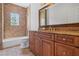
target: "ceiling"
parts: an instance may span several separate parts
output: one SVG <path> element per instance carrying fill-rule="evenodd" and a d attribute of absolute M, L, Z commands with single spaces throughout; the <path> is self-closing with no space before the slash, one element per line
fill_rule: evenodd
<path fill-rule="evenodd" d="M 19 6 L 27 8 L 30 4 L 28 3 L 12 3 L 15 4 Z"/>

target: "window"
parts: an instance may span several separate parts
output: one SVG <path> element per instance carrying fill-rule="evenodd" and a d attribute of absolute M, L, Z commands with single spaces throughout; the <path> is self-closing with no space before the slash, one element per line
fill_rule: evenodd
<path fill-rule="evenodd" d="M 19 14 L 17 13 L 12 13 L 10 14 L 11 20 L 11 26 L 18 26 L 19 24 Z"/>

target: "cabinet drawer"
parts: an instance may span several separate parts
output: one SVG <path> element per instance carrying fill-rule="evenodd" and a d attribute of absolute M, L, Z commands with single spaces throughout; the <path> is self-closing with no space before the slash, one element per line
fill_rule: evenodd
<path fill-rule="evenodd" d="M 42 39 L 53 40 L 54 40 L 54 34 L 48 33 L 41 32 L 43 33 L 39 33 L 39 37 Z"/>
<path fill-rule="evenodd" d="M 55 37 L 55 41 L 60 42 L 65 44 L 74 45 L 74 41 L 75 37 L 67 35 L 56 34 Z"/>
<path fill-rule="evenodd" d="M 70 45 L 74 46 L 79 47 L 79 37 L 77 36 L 68 35 L 56 34 L 55 37 L 55 41 L 59 42 Z"/>
<path fill-rule="evenodd" d="M 73 56 L 75 52 L 75 48 L 71 46 L 66 45 L 59 43 L 55 43 L 55 55 L 58 56 Z"/>

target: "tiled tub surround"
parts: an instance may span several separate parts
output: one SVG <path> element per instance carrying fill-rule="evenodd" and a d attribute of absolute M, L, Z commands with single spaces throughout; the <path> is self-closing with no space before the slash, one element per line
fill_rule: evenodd
<path fill-rule="evenodd" d="M 6 3 L 4 3 L 4 37 L 5 39 L 9 38 L 18 37 L 26 36 L 26 35 L 27 31 L 26 33 L 27 29 L 27 9 L 23 7 L 18 6 L 14 4 Z M 20 17 L 19 18 L 19 25 L 17 26 L 11 26 L 10 17 L 11 19 L 10 13 L 14 13 L 12 12 L 17 13 L 18 13 Z"/>

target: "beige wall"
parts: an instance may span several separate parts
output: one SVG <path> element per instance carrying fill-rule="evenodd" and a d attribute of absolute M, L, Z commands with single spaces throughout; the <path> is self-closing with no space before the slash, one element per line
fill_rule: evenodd
<path fill-rule="evenodd" d="M 27 29 L 26 31 L 27 25 L 26 15 L 27 9 L 13 4 L 9 4 L 7 3 L 5 4 L 4 5 L 4 24 L 5 22 L 4 27 L 4 38 L 10 38 L 15 37 L 26 36 L 26 33 Z M 19 26 L 11 26 L 10 21 L 10 14 L 11 12 L 15 12 L 19 14 L 20 15 L 20 19 Z"/>
<path fill-rule="evenodd" d="M 29 30 L 32 31 L 30 30 L 34 31 L 38 31 L 39 25 L 39 13 L 38 12 L 41 6 L 41 4 L 39 3 L 33 3 L 29 6 L 30 8 L 30 13 L 29 17 L 30 15 L 29 20 Z"/>

